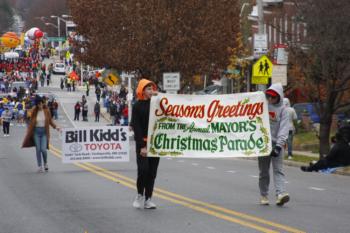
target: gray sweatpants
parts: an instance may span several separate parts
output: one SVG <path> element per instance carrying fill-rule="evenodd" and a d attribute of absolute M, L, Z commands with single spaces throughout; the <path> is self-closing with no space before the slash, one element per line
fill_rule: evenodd
<path fill-rule="evenodd" d="M 267 156 L 261 157 L 258 158 L 259 172 L 259 184 L 260 192 L 261 196 L 268 196 L 269 187 L 270 179 L 270 165 L 272 161 L 273 175 L 274 183 L 276 194 L 276 195 L 281 194 L 286 192 L 285 187 L 285 176 L 282 170 L 283 168 L 283 161 L 284 149 L 282 149 L 278 157 Z"/>

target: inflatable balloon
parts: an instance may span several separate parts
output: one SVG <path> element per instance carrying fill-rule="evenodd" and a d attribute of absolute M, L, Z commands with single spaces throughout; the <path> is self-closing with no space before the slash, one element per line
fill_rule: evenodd
<path fill-rule="evenodd" d="M 12 32 L 8 32 L 4 34 L 3 35 L 1 38 L 2 44 L 5 46 L 9 48 L 13 48 L 17 47 L 20 43 L 20 38 L 15 34 L 17 33 Z"/>
<path fill-rule="evenodd" d="M 34 27 L 34 28 L 29 29 L 26 33 L 26 35 L 29 39 L 33 40 L 42 38 L 44 34 L 43 33 L 39 28 Z"/>

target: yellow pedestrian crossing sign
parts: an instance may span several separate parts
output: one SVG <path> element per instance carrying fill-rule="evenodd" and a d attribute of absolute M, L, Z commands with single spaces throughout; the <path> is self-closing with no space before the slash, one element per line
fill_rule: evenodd
<path fill-rule="evenodd" d="M 263 55 L 253 66 L 252 83 L 253 84 L 268 84 L 268 79 L 271 77 L 272 73 L 272 69 L 273 65 L 269 58 L 267 56 Z"/>

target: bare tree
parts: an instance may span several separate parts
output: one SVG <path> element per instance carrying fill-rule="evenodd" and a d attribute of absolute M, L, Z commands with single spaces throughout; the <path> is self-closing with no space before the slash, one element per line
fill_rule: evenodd
<path fill-rule="evenodd" d="M 296 63 L 299 67 L 305 78 L 299 83 L 307 90 L 311 102 L 316 102 L 320 117 L 320 157 L 328 152 L 329 148 L 329 138 L 333 114 L 345 107 L 350 106 L 349 96 L 350 88 L 350 39 L 348 35 L 350 27 L 350 2 L 346 0 L 331 1 L 327 0 L 294 0 L 298 11 L 297 21 L 306 24 L 307 34 L 305 44 L 292 44 L 292 52 Z"/>
<path fill-rule="evenodd" d="M 25 23 L 25 29 L 29 29 L 33 27 L 38 27 L 49 34 L 49 36 L 57 36 L 57 28 L 50 26 L 46 26 L 45 23 L 52 23 L 56 25 L 57 19 L 53 19 L 49 16 L 54 15 L 59 16 L 63 14 L 68 14 L 68 10 L 66 0 L 30 0 L 32 1 L 24 0 L 17 0 L 16 8 L 17 8 Z M 64 25 L 61 24 L 61 35 L 64 35 Z"/>
<path fill-rule="evenodd" d="M 139 70 L 144 75 L 158 79 L 163 72 L 181 72 L 182 77 L 191 77 L 196 74 L 208 72 L 213 64 L 225 69 L 229 62 L 228 57 L 230 53 L 228 48 L 233 46 L 236 34 L 239 30 L 239 15 L 236 0 L 180 0 L 176 1 L 166 0 L 152 0 L 148 1 L 130 0 L 121 1 L 105 0 L 69 0 L 71 12 L 78 26 L 77 31 L 84 36 L 85 41 L 77 44 L 77 48 L 84 47 L 84 53 L 77 55 L 84 61 L 93 65 L 106 65 L 120 70 L 129 71 Z"/>
<path fill-rule="evenodd" d="M 11 25 L 13 20 L 12 21 L 13 11 L 10 2 L 7 0 L 1 0 L 0 3 L 0 31 L 1 35 L 8 30 Z"/>

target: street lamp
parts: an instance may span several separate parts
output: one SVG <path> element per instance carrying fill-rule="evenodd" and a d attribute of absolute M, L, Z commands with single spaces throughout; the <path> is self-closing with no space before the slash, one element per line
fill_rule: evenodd
<path fill-rule="evenodd" d="M 73 16 L 69 15 L 64 14 L 60 16 L 63 18 L 69 18 Z"/>
<path fill-rule="evenodd" d="M 58 36 L 60 39 L 60 21 L 62 21 L 66 23 L 67 23 L 67 21 L 60 17 L 59 16 L 51 15 L 51 18 L 57 18 L 57 22 Z M 61 47 L 62 43 L 63 42 L 59 41 L 59 58 L 62 56 L 60 56 L 61 54 Z M 66 38 L 67 36 L 67 26 L 66 28 Z"/>
<path fill-rule="evenodd" d="M 45 23 L 46 26 L 52 26 L 56 28 L 58 28 L 58 26 L 53 24 L 54 23 Z"/>

